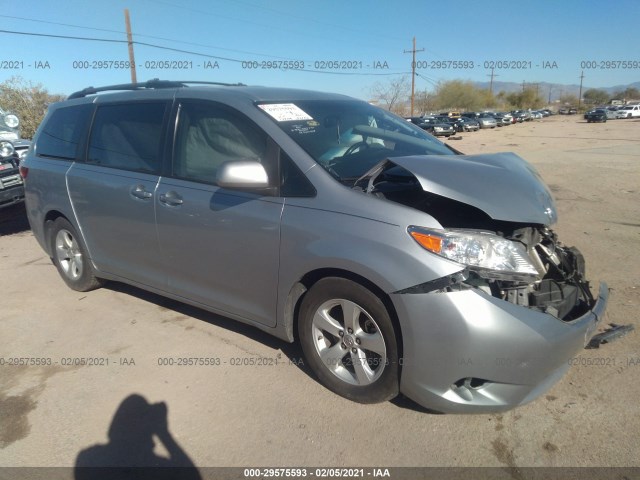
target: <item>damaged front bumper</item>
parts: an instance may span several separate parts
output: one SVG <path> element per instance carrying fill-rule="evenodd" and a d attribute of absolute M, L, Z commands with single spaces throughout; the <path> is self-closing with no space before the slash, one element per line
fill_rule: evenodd
<path fill-rule="evenodd" d="M 522 306 L 495 297 L 479 289 L 469 289 L 458 291 L 435 291 L 428 293 L 393 293 L 391 297 L 399 317 L 403 334 L 401 392 L 418 403 L 436 411 L 456 413 L 470 413 L 503 411 L 531 401 L 549 389 L 568 370 L 571 358 L 588 343 L 603 317 L 608 298 L 608 286 L 601 282 L 597 297 L 587 312 L 572 320 L 565 321 L 536 309 Z"/>

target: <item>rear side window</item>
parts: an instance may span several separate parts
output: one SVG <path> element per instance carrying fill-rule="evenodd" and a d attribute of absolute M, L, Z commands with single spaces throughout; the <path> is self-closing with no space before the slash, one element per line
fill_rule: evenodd
<path fill-rule="evenodd" d="M 90 103 L 76 106 L 60 108 L 54 111 L 49 117 L 39 134 L 36 147 L 37 155 L 54 158 L 73 160 L 77 158 L 79 143 L 88 124 L 93 107 Z"/>
<path fill-rule="evenodd" d="M 95 116 L 91 133 L 87 163 L 128 170 L 152 173 L 158 172 L 161 166 L 162 136 L 163 121 L 166 108 L 166 102 L 159 103 L 136 103 L 99 106 Z"/>

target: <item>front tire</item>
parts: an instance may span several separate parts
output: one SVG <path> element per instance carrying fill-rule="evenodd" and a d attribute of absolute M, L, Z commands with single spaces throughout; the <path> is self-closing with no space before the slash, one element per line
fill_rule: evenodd
<path fill-rule="evenodd" d="M 302 301 L 298 318 L 298 327 L 300 342 L 309 366 L 323 385 L 339 395 L 360 403 L 379 403 L 394 398 L 399 393 L 399 372 L 398 349 L 395 330 L 387 309 L 379 297 L 361 285 L 343 278 L 329 277 L 319 281 L 311 288 Z"/>
<path fill-rule="evenodd" d="M 100 287 L 104 284 L 104 280 L 100 279 L 95 276 L 93 268 L 85 247 L 77 232 L 70 222 L 62 217 L 58 217 L 51 226 L 49 238 L 51 243 L 52 260 L 62 278 L 71 289 L 82 292 L 89 291 Z"/>

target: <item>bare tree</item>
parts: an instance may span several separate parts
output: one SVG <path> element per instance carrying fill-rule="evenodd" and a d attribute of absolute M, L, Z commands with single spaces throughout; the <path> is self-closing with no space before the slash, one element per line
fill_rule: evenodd
<path fill-rule="evenodd" d="M 411 88 L 409 77 L 406 75 L 398 78 L 394 78 L 389 81 L 384 83 L 378 82 L 371 87 L 371 93 L 372 99 L 378 103 L 382 107 L 399 114 L 405 113 L 406 109 L 406 102 L 410 94 Z"/>

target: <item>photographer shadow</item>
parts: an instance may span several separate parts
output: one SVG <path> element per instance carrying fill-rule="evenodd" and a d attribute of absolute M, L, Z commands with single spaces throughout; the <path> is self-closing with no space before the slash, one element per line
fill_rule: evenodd
<path fill-rule="evenodd" d="M 174 479 L 201 480 L 200 473 L 191 460 L 174 439 L 168 429 L 167 416 L 167 405 L 163 402 L 151 404 L 143 397 L 137 394 L 132 394 L 122 401 L 114 416 L 108 432 L 109 443 L 91 446 L 78 454 L 74 471 L 74 480 L 133 479 L 152 479 L 157 480 Z M 154 453 L 155 439 L 160 440 L 170 457 L 160 456 Z"/>

